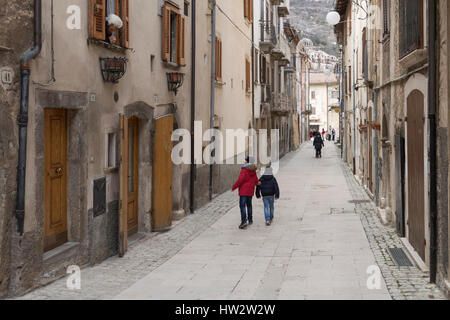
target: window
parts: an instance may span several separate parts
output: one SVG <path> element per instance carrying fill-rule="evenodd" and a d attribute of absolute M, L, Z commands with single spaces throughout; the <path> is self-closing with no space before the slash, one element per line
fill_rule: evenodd
<path fill-rule="evenodd" d="M 362 56 L 363 62 L 362 60 L 363 66 L 362 64 L 363 75 L 365 80 L 368 80 L 368 61 L 367 42 L 367 33 L 366 28 L 363 29 L 362 38 Z"/>
<path fill-rule="evenodd" d="M 245 88 L 246 92 L 250 92 L 251 90 L 251 65 L 249 60 L 247 58 L 245 61 L 246 78 L 245 76 Z"/>
<path fill-rule="evenodd" d="M 415 50 L 423 47 L 423 0 L 399 0 L 399 18 L 400 58 L 404 57 Z"/>
<path fill-rule="evenodd" d="M 267 65 L 266 58 L 264 55 L 260 55 L 261 60 L 260 67 L 260 81 L 262 84 L 266 84 L 267 82 Z"/>
<path fill-rule="evenodd" d="M 185 16 L 189 16 L 189 3 L 185 1 L 184 4 L 184 14 Z"/>
<path fill-rule="evenodd" d="M 118 144 L 117 141 L 117 136 L 116 132 L 111 131 L 106 134 L 107 145 L 106 146 L 106 159 L 105 163 L 106 169 L 113 169 L 117 167 L 118 166 L 117 155 L 117 148 Z"/>
<path fill-rule="evenodd" d="M 349 69 L 348 74 L 348 93 L 351 93 L 352 91 L 352 73 L 351 66 L 349 66 L 348 69 Z"/>
<path fill-rule="evenodd" d="M 154 62 L 155 56 L 153 55 L 151 55 L 150 60 L 150 66 L 151 72 L 154 72 Z"/>
<path fill-rule="evenodd" d="M 166 2 L 162 9 L 162 61 L 168 62 L 184 66 L 185 64 L 185 17 L 181 15 L 178 8 Z"/>
<path fill-rule="evenodd" d="M 253 0 L 243 0 L 244 2 L 244 16 L 248 21 L 253 22 Z"/>
<path fill-rule="evenodd" d="M 384 26 L 383 35 L 385 36 L 390 34 L 390 10 L 389 5 L 390 7 L 390 2 L 387 0 L 383 0 L 383 22 Z"/>
<path fill-rule="evenodd" d="M 222 42 L 221 38 L 217 37 L 216 38 L 216 44 L 215 63 L 215 80 L 221 82 L 222 80 Z"/>
<path fill-rule="evenodd" d="M 258 72 L 259 68 L 259 65 L 258 65 L 260 61 L 259 54 L 258 50 L 255 47 L 254 52 L 254 56 L 253 60 L 254 62 L 254 66 L 253 70 L 254 70 L 253 78 L 255 82 L 257 82 L 259 78 Z"/>
<path fill-rule="evenodd" d="M 129 47 L 129 0 L 89 0 L 89 38 L 104 41 L 127 48 Z M 123 25 L 121 29 L 118 28 L 112 25 L 108 25 L 106 19 L 109 14 L 115 14 L 121 18 Z"/>

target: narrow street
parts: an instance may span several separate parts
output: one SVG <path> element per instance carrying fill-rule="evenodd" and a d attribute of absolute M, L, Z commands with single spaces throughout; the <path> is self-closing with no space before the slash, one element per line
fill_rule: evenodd
<path fill-rule="evenodd" d="M 366 235 L 364 228 L 368 210 L 356 207 L 352 200 L 367 199 L 362 190 L 356 183 L 349 183 L 353 178 L 348 174 L 339 157 L 340 150 L 332 143 L 326 143 L 323 160 L 314 159 L 311 145 L 305 143 L 299 151 L 287 155 L 281 162 L 281 169 L 277 176 L 281 190 L 281 199 L 276 204 L 275 219 L 272 226 L 265 227 L 262 202 L 254 199 L 254 224 L 243 232 L 237 228 L 240 220 L 236 194 L 227 193 L 219 197 L 198 212 L 177 223 L 171 231 L 142 240 L 132 245 L 124 258 L 113 257 L 96 266 L 82 269 L 81 278 L 81 290 L 70 290 L 66 288 L 66 279 L 62 279 L 26 295 L 22 299 L 246 299 L 388 299 L 441 298 L 439 290 L 434 286 L 428 285 L 426 276 L 416 268 L 397 268 L 378 246 L 372 246 L 368 239 L 375 238 L 378 245 L 386 239 L 386 245 L 397 244 L 398 239 L 381 226 L 377 219 L 372 219 L 370 229 L 380 233 Z M 367 289 L 368 268 L 378 263 L 387 280 L 382 280 L 380 289 L 371 290 Z"/>

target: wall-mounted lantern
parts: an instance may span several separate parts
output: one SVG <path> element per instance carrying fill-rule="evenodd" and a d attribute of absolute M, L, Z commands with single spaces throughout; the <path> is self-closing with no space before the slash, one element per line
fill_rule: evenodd
<path fill-rule="evenodd" d="M 111 58 L 100 58 L 100 66 L 103 79 L 106 82 L 117 83 L 123 77 L 126 72 L 126 69 L 128 60 L 125 58 L 120 58 L 115 57 Z"/>
<path fill-rule="evenodd" d="M 179 88 L 183 85 L 184 77 L 184 73 L 176 72 L 170 72 L 172 73 L 167 73 L 168 89 L 169 91 L 173 91 L 175 94 L 176 95 Z"/>

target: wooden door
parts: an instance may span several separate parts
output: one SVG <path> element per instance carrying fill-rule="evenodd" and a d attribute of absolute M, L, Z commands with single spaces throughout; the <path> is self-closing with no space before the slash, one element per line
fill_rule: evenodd
<path fill-rule="evenodd" d="M 368 130 L 368 146 L 369 150 L 368 154 L 368 186 L 371 193 L 374 193 L 373 186 L 373 139 L 373 132 L 369 125 Z M 369 123 L 372 123 L 372 108 L 369 108 Z"/>
<path fill-rule="evenodd" d="M 407 102 L 407 144 L 408 148 L 407 152 L 408 162 L 408 217 L 409 239 L 410 243 L 419 254 L 424 261 L 425 259 L 425 227 L 424 210 L 425 206 L 424 191 L 424 184 L 425 180 L 424 169 L 424 96 L 420 91 L 416 90 L 409 95 Z"/>
<path fill-rule="evenodd" d="M 127 237 L 128 239 L 128 189 L 127 185 L 128 179 L 128 122 L 123 115 L 120 115 L 120 184 L 119 227 L 119 256 L 123 257 L 127 250 L 128 244 Z"/>
<path fill-rule="evenodd" d="M 171 136 L 173 131 L 173 115 L 167 115 L 156 120 L 156 126 L 154 139 L 153 164 L 153 181 L 152 204 L 153 208 L 152 213 L 152 225 L 154 231 L 160 231 L 166 229 L 171 226 L 172 222 L 172 163 L 171 154 L 173 145 L 171 140 Z"/>
<path fill-rule="evenodd" d="M 139 144 L 138 133 L 139 131 L 137 118 L 125 119 L 124 115 L 120 115 L 120 152 L 121 156 L 120 167 L 120 204 L 119 227 L 119 256 L 122 256 L 126 253 L 128 245 L 128 237 L 138 231 L 138 173 L 138 161 L 139 155 L 138 150 Z"/>
<path fill-rule="evenodd" d="M 134 117 L 128 120 L 128 161 L 127 190 L 128 194 L 127 199 L 127 207 L 128 205 L 127 214 L 127 220 L 128 236 L 135 234 L 138 230 L 138 182 L 139 178 L 138 169 L 138 159 L 139 155 L 138 151 L 139 147 L 138 126 L 138 119 Z"/>
<path fill-rule="evenodd" d="M 65 109 L 45 109 L 44 112 L 44 251 L 48 251 L 57 247 L 67 242 L 67 160 L 67 114 Z"/>

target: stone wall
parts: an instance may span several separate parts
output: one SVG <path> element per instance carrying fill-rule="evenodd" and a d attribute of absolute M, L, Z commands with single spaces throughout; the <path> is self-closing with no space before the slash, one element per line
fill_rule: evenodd
<path fill-rule="evenodd" d="M 16 119 L 18 114 L 20 101 L 20 77 L 19 60 L 23 53 L 29 48 L 33 46 L 33 27 L 32 23 L 33 5 L 33 0 L 11 0 L 2 2 L 0 9 L 0 73 L 11 72 L 12 76 L 11 83 L 5 83 L 0 80 L 0 297 L 5 296 L 9 285 L 10 246 L 11 234 L 15 232 L 14 227 L 13 215 L 15 204 L 16 180 L 17 152 L 18 148 L 17 125 Z"/>
<path fill-rule="evenodd" d="M 448 125 L 448 115 L 450 86 L 449 77 L 449 59 L 448 50 L 449 30 L 448 15 L 450 7 L 448 1 L 442 0 L 438 2 L 438 45 L 438 87 L 437 150 L 438 154 L 437 173 L 437 188 L 438 192 L 437 199 L 438 203 L 437 240 L 437 282 L 440 287 L 448 292 L 448 288 L 445 281 L 449 279 L 449 256 L 448 252 L 449 246 L 449 219 L 448 210 L 449 190 L 448 185 L 449 179 L 449 165 L 448 158 L 449 152 Z"/>

